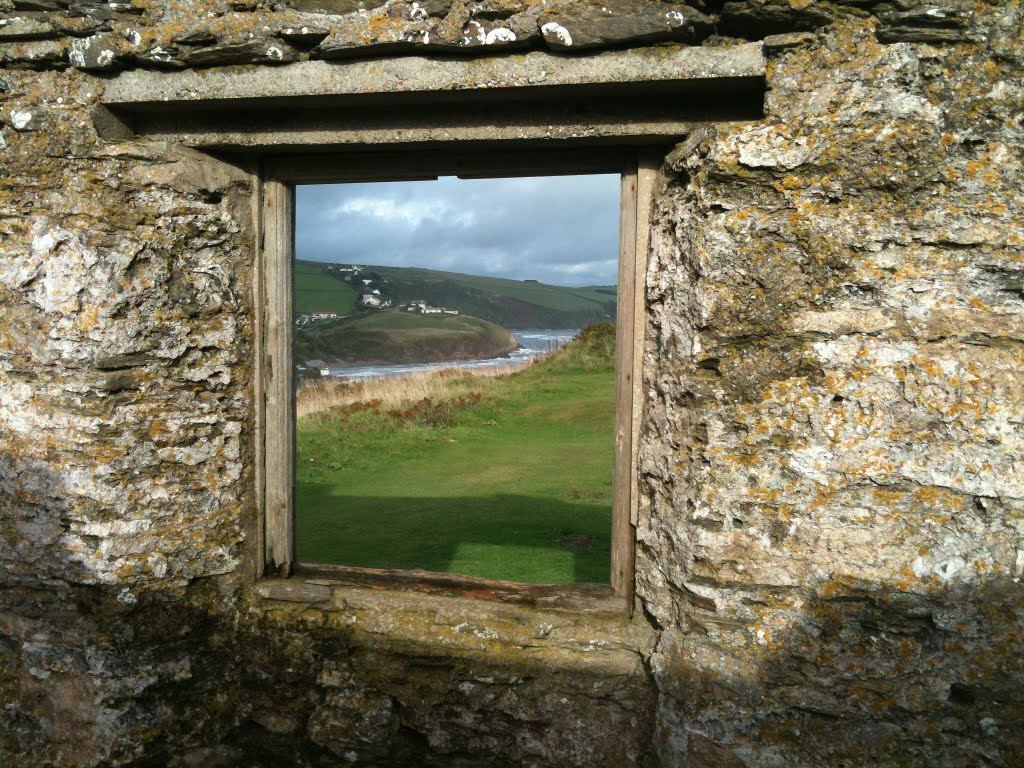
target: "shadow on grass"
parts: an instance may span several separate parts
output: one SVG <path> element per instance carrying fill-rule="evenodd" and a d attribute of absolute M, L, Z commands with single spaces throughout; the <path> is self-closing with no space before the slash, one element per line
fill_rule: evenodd
<path fill-rule="evenodd" d="M 374 568 L 417 569 L 528 583 L 609 583 L 610 576 L 611 505 L 572 503 L 557 499 L 505 494 L 482 497 L 377 497 L 337 495 L 332 486 L 304 483 L 298 488 L 296 508 L 297 554 L 300 562 Z"/>

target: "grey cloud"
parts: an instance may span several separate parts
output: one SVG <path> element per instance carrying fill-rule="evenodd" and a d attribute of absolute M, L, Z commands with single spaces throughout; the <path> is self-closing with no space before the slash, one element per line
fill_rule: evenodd
<path fill-rule="evenodd" d="M 535 279 L 559 285 L 613 284 L 616 279 L 618 237 L 619 180 L 616 175 L 507 179 L 463 180 L 446 177 L 436 181 L 302 186 L 297 191 L 296 251 L 299 259 L 399 266 L 413 266 L 518 279 Z"/>

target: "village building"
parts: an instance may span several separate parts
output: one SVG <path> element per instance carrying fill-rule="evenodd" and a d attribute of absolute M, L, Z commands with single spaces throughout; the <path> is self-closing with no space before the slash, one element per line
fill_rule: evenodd
<path fill-rule="evenodd" d="M 320 359 L 305 360 L 304 365 L 308 368 L 318 371 L 321 376 L 330 376 L 330 367 L 326 362 Z"/>
<path fill-rule="evenodd" d="M 372 294 L 362 294 L 360 298 L 361 303 L 365 306 L 378 308 L 390 306 L 391 302 L 390 300 L 383 299 L 378 295 Z"/>
<path fill-rule="evenodd" d="M 295 324 L 300 327 L 326 320 L 336 319 L 340 316 L 334 312 L 319 311 L 297 315 L 295 319 Z"/>

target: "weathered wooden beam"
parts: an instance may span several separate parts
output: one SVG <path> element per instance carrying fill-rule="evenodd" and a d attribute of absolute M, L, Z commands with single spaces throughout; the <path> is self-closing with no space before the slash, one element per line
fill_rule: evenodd
<path fill-rule="evenodd" d="M 265 391 L 265 504 L 266 550 L 265 569 L 267 573 L 285 576 L 289 574 L 294 558 L 294 426 L 295 422 L 292 356 L 293 316 L 292 274 L 294 239 L 294 199 L 292 186 L 279 181 L 269 180 L 263 183 L 263 249 L 266 266 L 265 353 L 264 369 Z"/>
<path fill-rule="evenodd" d="M 611 583 L 616 595 L 625 599 L 629 607 L 632 603 L 634 574 L 634 530 L 631 522 L 633 450 L 633 432 L 634 330 L 635 326 L 634 305 L 636 296 L 637 194 L 638 173 L 635 165 L 622 174 L 620 201 L 620 232 L 616 345 L 616 379 L 614 439 L 613 521 L 611 561 Z"/>

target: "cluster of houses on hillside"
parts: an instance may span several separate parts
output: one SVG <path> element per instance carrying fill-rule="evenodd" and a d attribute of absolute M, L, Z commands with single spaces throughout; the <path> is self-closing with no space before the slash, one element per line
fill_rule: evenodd
<path fill-rule="evenodd" d="M 379 289 L 375 289 L 370 293 L 365 293 L 361 295 L 360 300 L 361 305 L 365 307 L 376 308 L 381 308 L 391 306 L 392 300 L 381 297 Z"/>
<path fill-rule="evenodd" d="M 325 267 L 327 271 L 355 288 L 360 293 L 359 304 L 365 308 L 382 308 L 391 306 L 392 300 L 382 296 L 380 289 L 374 287 L 374 276 L 372 272 L 370 277 L 362 277 L 363 267 L 356 265 L 348 265 L 332 264 Z"/>
<path fill-rule="evenodd" d="M 350 285 L 359 292 L 359 306 L 364 309 L 381 309 L 393 306 L 393 300 L 383 295 L 381 289 L 373 285 L 378 275 L 372 271 L 367 273 L 369 277 L 364 276 L 364 267 L 357 265 L 327 264 L 323 266 L 326 271 Z M 439 314 L 450 315 L 459 315 L 459 310 L 432 306 L 425 300 L 420 299 L 398 306 L 401 310 L 429 315 Z M 314 312 L 298 315 L 295 322 L 299 328 L 324 320 L 335 319 L 340 315 L 332 312 Z M 384 280 L 385 289 L 388 283 Z"/>
<path fill-rule="evenodd" d="M 423 300 L 418 300 L 405 305 L 401 305 L 401 309 L 411 312 L 417 312 L 423 314 L 439 314 L 458 315 L 460 311 L 441 307 L 432 307 Z"/>
<path fill-rule="evenodd" d="M 328 264 L 324 265 L 328 272 L 338 275 L 348 275 L 357 276 L 361 273 L 363 268 L 358 265 Z"/>
<path fill-rule="evenodd" d="M 324 320 L 336 319 L 340 316 L 334 312 L 314 312 L 297 315 L 295 322 L 297 327 L 303 327 Z"/>

